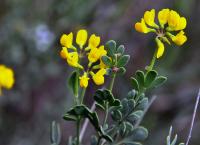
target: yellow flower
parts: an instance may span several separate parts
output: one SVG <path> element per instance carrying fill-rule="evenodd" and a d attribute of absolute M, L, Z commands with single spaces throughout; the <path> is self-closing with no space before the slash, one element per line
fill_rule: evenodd
<path fill-rule="evenodd" d="M 172 31 L 177 29 L 177 27 L 179 24 L 180 19 L 180 15 L 175 11 L 171 10 L 169 14 L 168 22 L 169 28 L 169 30 L 173 30 Z"/>
<path fill-rule="evenodd" d="M 69 55 L 68 51 L 66 47 L 62 47 L 62 51 L 61 49 L 60 54 L 61 58 L 66 59 L 67 59 L 68 55 Z"/>
<path fill-rule="evenodd" d="M 156 37 L 156 42 L 158 47 L 156 57 L 159 58 L 163 55 L 164 51 L 165 47 L 164 49 L 164 44 L 157 38 Z"/>
<path fill-rule="evenodd" d="M 187 22 L 185 17 L 180 17 L 179 21 L 175 30 L 178 31 L 178 30 L 182 30 L 186 28 Z"/>
<path fill-rule="evenodd" d="M 100 61 L 99 67 L 102 68 L 107 68 L 109 67 L 105 64 L 104 63 L 101 58 Z"/>
<path fill-rule="evenodd" d="M 158 19 L 160 24 L 162 27 L 163 28 L 165 27 L 163 26 L 167 23 L 169 15 L 170 10 L 168 9 L 161 9 L 163 10 L 159 11 L 158 15 Z"/>
<path fill-rule="evenodd" d="M 172 37 L 172 41 L 179 46 L 183 45 L 187 40 L 187 38 L 184 33 L 184 31 L 180 31 L 177 35 Z"/>
<path fill-rule="evenodd" d="M 65 34 L 62 35 L 60 39 L 60 41 L 61 45 L 65 47 L 70 48 L 72 47 L 73 40 L 73 36 L 72 31 L 71 33 L 67 35 Z"/>
<path fill-rule="evenodd" d="M 159 11 L 157 16 L 159 23 L 161 27 L 160 27 L 154 22 L 155 16 L 155 10 L 153 9 L 150 11 L 146 11 L 144 15 L 144 18 L 142 18 L 141 22 L 137 22 L 135 25 L 135 29 L 139 32 L 145 33 L 152 32 L 156 33 L 156 41 L 158 48 L 156 53 L 156 57 L 159 58 L 163 55 L 165 47 L 164 46 L 163 42 L 167 42 L 170 46 L 171 44 L 171 42 L 169 41 L 169 37 L 176 45 L 181 45 L 187 41 L 187 37 L 184 34 L 183 28 L 184 29 L 185 29 L 187 24 L 186 18 L 185 17 L 181 17 L 176 11 L 168 9 L 163 9 Z M 172 31 L 181 31 L 175 36 L 170 33 Z M 148 28 L 146 25 L 146 24 L 152 27 L 154 27 L 154 29 Z"/>
<path fill-rule="evenodd" d="M 142 17 L 141 22 L 137 22 L 135 25 L 136 32 L 137 31 L 143 33 L 149 33 L 150 31 L 150 30 L 146 25 L 143 18 Z"/>
<path fill-rule="evenodd" d="M 92 34 L 89 39 L 89 45 L 88 46 L 91 50 L 91 48 L 95 48 L 98 47 L 99 43 L 100 45 L 100 37 L 95 35 L 96 34 Z"/>
<path fill-rule="evenodd" d="M 79 57 L 77 52 L 72 52 L 68 53 L 67 61 L 70 66 L 75 67 L 82 69 L 83 69 L 83 65 L 82 67 L 79 63 Z"/>
<path fill-rule="evenodd" d="M 102 69 L 104 68 L 100 69 L 95 75 L 93 72 L 91 72 L 92 78 L 96 85 L 102 85 L 104 82 L 104 76 L 106 73 L 106 69 Z"/>
<path fill-rule="evenodd" d="M 85 44 L 87 40 L 87 35 L 88 35 L 86 30 L 84 29 L 82 29 L 78 31 L 76 38 L 76 43 L 80 46 L 81 50 Z"/>
<path fill-rule="evenodd" d="M 13 70 L 9 68 L 4 65 L 0 65 L 0 95 L 2 94 L 1 90 L 2 88 L 11 89 L 13 86 L 15 81 L 14 78 L 14 74 Z"/>
<path fill-rule="evenodd" d="M 100 59 L 102 56 L 107 54 L 107 52 L 104 48 L 104 46 L 100 46 L 99 48 L 92 48 L 89 53 L 88 55 L 88 59 L 90 63 L 93 63 Z"/>
<path fill-rule="evenodd" d="M 86 72 L 84 72 L 83 76 L 79 77 L 80 81 L 80 86 L 83 88 L 87 88 L 88 84 L 88 82 L 90 78 L 88 78 L 88 76 Z"/>
<path fill-rule="evenodd" d="M 152 27 L 159 28 L 159 27 L 155 22 L 155 9 L 150 10 L 152 11 L 146 11 L 144 14 L 144 20 L 146 23 L 147 24 Z"/>

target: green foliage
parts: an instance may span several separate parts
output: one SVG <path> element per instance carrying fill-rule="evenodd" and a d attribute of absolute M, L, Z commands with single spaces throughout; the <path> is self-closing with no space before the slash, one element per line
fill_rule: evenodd
<path fill-rule="evenodd" d="M 72 108 L 66 113 L 65 114 L 62 118 L 68 121 L 73 121 L 82 120 L 80 119 L 88 118 L 91 123 L 95 129 L 100 135 L 101 136 L 107 140 L 111 142 L 112 142 L 112 138 L 110 137 L 106 134 L 105 133 L 100 125 L 98 117 L 96 112 L 91 112 L 89 108 L 84 105 L 76 105 L 76 106 Z"/>
<path fill-rule="evenodd" d="M 176 145 L 177 143 L 177 137 L 178 139 L 177 133 L 173 139 L 172 138 L 172 127 L 170 127 L 169 133 L 166 140 L 166 145 Z M 180 143 L 177 145 L 186 145 L 184 143 Z M 171 139 L 172 139 L 172 140 L 171 141 Z"/>
<path fill-rule="evenodd" d="M 102 56 L 102 61 L 108 66 L 109 66 L 108 74 L 113 75 L 115 73 L 121 75 L 123 75 L 126 71 L 125 67 L 128 62 L 130 58 L 130 56 L 128 55 L 124 55 L 124 51 L 125 49 L 123 45 L 120 45 L 118 48 L 116 42 L 113 40 L 111 40 L 106 43 L 105 48 L 106 49 L 108 53 L 107 52 L 107 56 Z"/>
<path fill-rule="evenodd" d="M 60 125 L 54 121 L 53 121 L 51 125 L 50 131 L 50 135 L 51 145 L 59 145 L 61 140 L 61 134 Z"/>
<path fill-rule="evenodd" d="M 119 142 L 126 144 L 126 143 L 135 144 L 140 144 L 140 142 L 145 140 L 147 138 L 148 134 L 148 133 L 147 129 L 141 126 L 139 127 L 137 127 L 137 125 L 144 113 L 145 108 L 149 107 L 148 106 L 148 98 L 144 97 L 144 95 L 140 95 L 139 100 L 138 97 L 138 91 L 134 90 L 131 90 L 123 100 L 122 98 L 121 105 L 122 106 L 114 107 L 111 110 L 111 117 L 114 123 L 114 125 L 109 129 L 109 133 L 111 134 L 115 134 L 113 136 L 113 141 L 114 139 L 116 144 L 117 144 L 116 137 L 119 136 L 124 139 Z"/>
<path fill-rule="evenodd" d="M 113 94 L 111 93 L 112 92 L 106 89 L 100 89 L 96 91 L 94 95 L 94 100 L 96 101 L 96 105 L 104 110 L 106 109 L 107 105 L 109 106 L 107 107 L 120 106 L 120 100 L 114 98 Z"/>
<path fill-rule="evenodd" d="M 131 83 L 134 89 L 141 92 L 142 91 L 146 89 L 153 88 L 157 87 L 163 84 L 167 79 L 166 77 L 162 76 L 158 76 L 158 73 L 154 70 L 152 70 L 148 71 L 145 75 L 143 71 L 138 70 L 137 72 L 136 70 L 136 75 L 135 77 L 131 77 Z"/>
<path fill-rule="evenodd" d="M 78 71 L 74 71 L 74 73 L 73 71 L 69 78 L 69 82 L 68 83 L 74 94 L 74 96 L 78 97 L 76 96 L 78 96 L 79 84 L 79 75 Z"/>

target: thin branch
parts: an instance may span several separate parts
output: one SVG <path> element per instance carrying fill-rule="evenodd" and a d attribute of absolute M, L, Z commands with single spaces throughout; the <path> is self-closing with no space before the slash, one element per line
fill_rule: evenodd
<path fill-rule="evenodd" d="M 196 101 L 193 114 L 192 120 L 189 133 L 186 144 L 187 145 L 189 144 L 190 139 L 192 135 L 192 130 L 193 128 L 196 115 L 199 102 L 200 98 L 200 88 L 198 94 Z"/>
<path fill-rule="evenodd" d="M 88 125 L 89 121 L 89 119 L 85 119 L 83 126 L 80 133 L 80 143 L 82 140 Z M 92 113 L 95 109 L 95 102 L 93 102 L 91 109 Z"/>

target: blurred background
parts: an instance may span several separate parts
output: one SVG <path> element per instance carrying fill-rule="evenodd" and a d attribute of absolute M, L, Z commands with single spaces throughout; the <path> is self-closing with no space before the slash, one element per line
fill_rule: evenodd
<path fill-rule="evenodd" d="M 0 97 L 0 145 L 49 145 L 49 125 L 54 120 L 58 121 L 61 125 L 63 134 L 62 145 L 66 144 L 69 135 L 75 133 L 74 124 L 62 120 L 62 116 L 67 109 L 71 107 L 72 101 L 72 95 L 67 85 L 67 77 L 72 70 L 59 56 L 60 45 L 58 40 L 63 33 L 75 32 L 81 28 L 86 28 L 90 33 L 95 33 L 101 36 L 103 43 L 110 39 L 114 39 L 120 44 L 124 44 L 126 48 L 126 53 L 131 54 L 131 59 L 127 67 L 127 73 L 122 77 L 117 77 L 117 82 L 114 87 L 114 93 L 116 97 L 122 98 L 124 93 L 131 89 L 129 79 L 137 69 L 143 69 L 149 62 L 152 57 L 155 46 L 153 38 L 151 34 L 145 35 L 137 32 L 133 29 L 133 25 L 143 16 L 144 11 L 154 8 L 158 11 L 163 8 L 167 8 L 174 9 L 187 18 L 188 24 L 186 29 L 186 33 L 188 37 L 186 44 L 179 48 L 174 45 L 166 47 L 166 53 L 156 64 L 159 73 L 167 76 L 168 80 L 166 84 L 155 91 L 149 92 L 148 96 L 157 95 L 158 97 L 141 123 L 149 129 L 149 138 L 144 145 L 157 145 L 164 144 L 170 125 L 173 125 L 175 132 L 179 134 L 179 140 L 185 141 L 188 133 L 189 128 L 195 101 L 200 85 L 200 24 L 200 0 L 111 0 L 11 0 L 0 0 L 0 64 L 5 64 L 14 69 L 16 81 L 14 88 L 10 91 L 3 90 L 4 95 Z M 190 145 L 200 145 L 200 109 L 199 107 Z M 94 85 L 89 87 L 86 95 L 85 102 L 90 107 L 93 101 L 91 94 L 98 87 Z M 88 142 L 93 128 L 89 125 L 83 144 L 89 144 Z"/>

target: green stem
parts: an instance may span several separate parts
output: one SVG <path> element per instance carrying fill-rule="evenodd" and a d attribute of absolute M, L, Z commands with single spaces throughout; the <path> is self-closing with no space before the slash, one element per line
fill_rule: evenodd
<path fill-rule="evenodd" d="M 78 116 L 77 123 L 77 136 L 76 145 L 79 145 L 80 144 L 79 140 L 80 128 L 80 118 Z"/>
<path fill-rule="evenodd" d="M 106 110 L 104 119 L 103 123 L 103 126 L 106 124 L 108 116 L 109 111 L 108 110 L 108 101 L 106 104 L 105 112 Z"/>
<path fill-rule="evenodd" d="M 80 99 L 79 97 L 80 101 L 79 99 L 81 105 L 83 102 L 86 91 L 86 88 L 84 88 L 81 90 Z"/>
<path fill-rule="evenodd" d="M 155 51 L 152 59 L 149 66 L 148 67 L 148 71 L 151 71 L 153 69 L 156 59 L 156 57 L 157 51 Z"/>
<path fill-rule="evenodd" d="M 111 92 L 112 91 L 114 83 L 116 76 L 116 72 L 112 77 L 110 84 L 108 88 Z"/>

